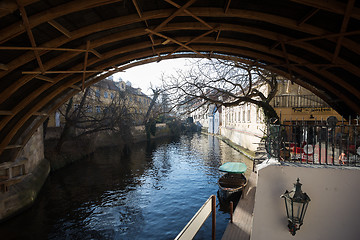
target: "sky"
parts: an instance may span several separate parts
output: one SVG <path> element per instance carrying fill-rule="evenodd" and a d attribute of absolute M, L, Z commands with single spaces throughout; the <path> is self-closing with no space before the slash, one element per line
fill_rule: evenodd
<path fill-rule="evenodd" d="M 120 72 L 113 75 L 116 82 L 120 77 L 124 82 L 131 81 L 132 87 L 137 88 L 141 88 L 143 93 L 150 95 L 153 93 L 150 89 L 150 83 L 155 87 L 161 85 L 161 77 L 162 73 L 169 75 L 176 72 L 176 69 L 184 69 L 189 64 L 188 60 L 184 58 L 178 59 L 163 60 L 159 62 L 150 63 L 138 66 L 128 69 L 124 72 Z"/>

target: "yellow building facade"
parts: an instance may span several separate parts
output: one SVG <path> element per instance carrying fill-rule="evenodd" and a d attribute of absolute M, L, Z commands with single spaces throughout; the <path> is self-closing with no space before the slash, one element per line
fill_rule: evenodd
<path fill-rule="evenodd" d="M 129 82 L 126 83 L 123 81 L 116 82 L 111 79 L 106 79 L 91 86 L 88 93 L 84 108 L 88 116 L 95 116 L 107 110 L 108 106 L 112 104 L 118 104 L 119 100 L 114 98 L 121 98 L 122 103 L 127 105 L 132 113 L 136 116 L 135 124 L 140 124 L 145 116 L 151 102 L 151 98 L 141 92 L 141 88 L 133 88 Z M 63 115 L 69 102 L 68 102 L 54 113 L 49 116 L 48 127 L 61 127 L 65 123 L 65 119 Z M 77 109 L 85 92 L 81 92 L 73 97 L 72 110 Z"/>
<path fill-rule="evenodd" d="M 341 120 L 342 117 L 324 101 L 313 93 L 297 84 L 291 83 L 291 81 L 286 79 L 280 79 L 278 86 L 278 91 L 271 103 L 281 119 L 283 123 L 289 122 L 300 121 L 304 121 L 308 123 L 319 121 L 325 121 L 330 116 L 334 116 L 338 119 Z"/>

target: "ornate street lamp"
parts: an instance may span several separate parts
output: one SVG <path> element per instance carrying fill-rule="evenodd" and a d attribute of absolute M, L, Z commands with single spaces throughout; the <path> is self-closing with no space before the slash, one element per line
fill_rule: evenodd
<path fill-rule="evenodd" d="M 297 230 L 299 230 L 301 225 L 303 224 L 304 217 L 310 200 L 309 196 L 305 193 L 302 192 L 301 187 L 302 184 L 299 181 L 299 177 L 294 185 L 294 189 L 288 193 L 287 189 L 283 195 L 281 195 L 281 198 L 284 198 L 288 221 L 288 225 L 290 233 L 295 236 Z"/>

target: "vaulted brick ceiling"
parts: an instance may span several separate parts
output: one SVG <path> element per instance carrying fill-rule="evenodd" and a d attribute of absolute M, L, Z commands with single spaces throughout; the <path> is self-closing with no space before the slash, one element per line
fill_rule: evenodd
<path fill-rule="evenodd" d="M 257 65 L 282 75 L 307 88 L 321 97 L 344 116 L 360 114 L 360 46 L 360 3 L 353 0 L 278 0 L 274 1 L 264 0 L 131 0 L 43 0 L 2 0 L 0 4 L 0 152 L 0 162 L 16 155 L 39 125 L 66 100 L 84 88 L 116 72 L 144 63 L 182 57 L 229 58 Z"/>

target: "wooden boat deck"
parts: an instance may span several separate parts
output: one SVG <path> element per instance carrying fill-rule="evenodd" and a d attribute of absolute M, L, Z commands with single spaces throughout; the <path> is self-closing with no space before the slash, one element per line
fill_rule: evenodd
<path fill-rule="evenodd" d="M 252 172 L 248 180 L 248 184 L 243 193 L 244 195 L 240 200 L 235 209 L 233 216 L 233 223 L 230 222 L 227 227 L 221 240 L 230 240 L 234 239 L 239 240 L 249 240 L 250 238 L 252 226 L 254 205 L 257 181 L 257 173 Z"/>

